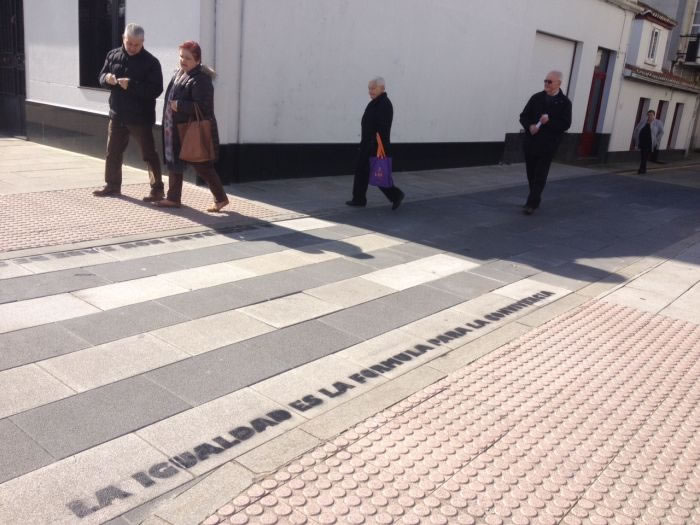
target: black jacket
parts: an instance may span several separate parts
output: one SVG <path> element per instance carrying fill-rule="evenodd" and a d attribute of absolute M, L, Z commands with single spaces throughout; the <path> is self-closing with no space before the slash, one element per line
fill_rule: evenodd
<path fill-rule="evenodd" d="M 155 124 L 155 111 L 156 99 L 163 91 L 163 82 L 161 66 L 158 60 L 144 48 L 136 55 L 130 56 L 122 46 L 108 52 L 104 65 L 99 75 L 100 86 L 110 89 L 109 104 L 110 108 L 109 117 L 127 124 L 150 125 Z M 118 85 L 112 86 L 106 82 L 106 76 L 110 72 L 118 78 L 130 78 L 128 87 L 125 91 Z"/>
<path fill-rule="evenodd" d="M 386 93 L 383 93 L 369 102 L 366 108 L 361 121 L 361 138 L 360 149 L 363 154 L 376 155 L 377 146 L 376 133 L 379 133 L 387 155 L 390 155 L 390 136 L 393 117 L 393 106 Z"/>
<path fill-rule="evenodd" d="M 529 100 L 520 116 L 519 120 L 525 131 L 524 147 L 530 151 L 554 153 L 563 135 L 571 126 L 572 103 L 561 91 L 553 97 L 549 97 L 544 90 L 534 94 Z M 531 135 L 529 129 L 530 125 L 536 124 L 544 113 L 549 115 L 549 122 L 541 126 L 538 133 Z"/>
<path fill-rule="evenodd" d="M 195 103 L 200 107 L 203 119 L 212 121 L 212 137 L 218 158 L 219 141 L 217 124 L 214 113 L 214 88 L 212 80 L 215 74 L 211 69 L 200 64 L 179 78 L 177 73 L 172 77 L 166 90 L 164 109 L 164 115 L 167 110 L 167 102 L 172 92 L 172 100 L 177 101 L 177 111 L 173 113 L 173 121 L 176 129 L 178 123 L 185 123 L 195 115 Z M 172 133 L 174 154 L 175 158 L 179 157 L 180 147 L 178 130 L 173 128 Z"/>

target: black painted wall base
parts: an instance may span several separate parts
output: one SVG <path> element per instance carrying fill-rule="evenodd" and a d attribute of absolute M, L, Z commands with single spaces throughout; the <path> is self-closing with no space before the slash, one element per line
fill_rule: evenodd
<path fill-rule="evenodd" d="M 588 155 L 582 156 L 579 151 L 581 137 L 581 133 L 567 133 L 564 136 L 557 150 L 555 161 L 572 164 L 595 164 L 608 162 L 607 158 L 610 153 L 608 150 L 610 138 L 610 134 L 595 134 L 592 146 L 592 152 Z M 506 133 L 503 162 L 508 163 L 524 162 L 524 158 L 522 146 L 524 133 Z"/>
<path fill-rule="evenodd" d="M 353 174 L 358 150 L 358 144 L 335 143 L 333 144 L 227 144 L 221 146 L 218 169 L 223 179 L 229 182 L 244 182 L 257 180 L 342 175 Z M 392 143 L 393 170 L 398 171 L 413 171 L 496 164 L 500 161 L 503 153 L 503 142 L 480 142 L 477 143 Z"/>
<path fill-rule="evenodd" d="M 222 144 L 217 169 L 224 183 L 230 183 L 274 179 L 342 175 L 353 174 L 358 148 L 357 144 L 334 143 L 330 144 Z M 507 133 L 503 142 L 392 143 L 393 166 L 395 171 L 417 171 L 509 163 L 523 162 L 522 133 Z M 29 140 L 56 147 L 103 158 L 105 153 L 108 121 L 108 116 L 32 102 L 26 102 L 26 133 Z M 580 134 L 568 133 L 563 139 L 556 156 L 556 161 L 575 164 L 586 164 L 638 160 L 638 152 L 608 152 L 609 134 L 596 134 L 591 156 L 581 158 L 578 153 Z M 137 167 L 143 167 L 143 161 L 137 145 L 132 141 L 125 152 L 124 163 Z M 683 157 L 683 150 L 663 150 L 661 160 L 676 160 Z M 162 151 L 160 127 L 154 128 L 157 150 Z M 189 168 L 185 176 L 188 181 L 202 183 Z"/>
<path fill-rule="evenodd" d="M 107 133 L 109 118 L 104 115 L 31 102 L 26 102 L 26 131 L 28 139 L 35 142 L 92 156 L 104 158 L 106 149 Z M 140 167 L 144 165 L 140 151 L 135 141 L 131 141 L 124 155 L 124 162 L 130 166 Z M 161 137 L 160 127 L 154 127 L 154 136 L 156 140 L 156 147 L 160 153 Z"/>
<path fill-rule="evenodd" d="M 273 179 L 341 175 L 353 174 L 358 148 L 357 144 L 335 143 L 331 144 L 222 144 L 217 168 L 222 179 L 226 183 Z M 108 116 L 32 102 L 26 102 L 26 125 L 28 140 L 98 157 L 104 157 L 106 144 Z M 412 171 L 495 164 L 503 157 L 503 142 L 481 142 L 477 143 L 400 143 L 391 145 L 395 171 Z M 144 165 L 137 145 L 132 140 L 124 156 L 125 163 L 137 167 Z M 162 151 L 160 128 L 155 126 L 154 133 L 158 150 Z M 184 178 L 194 182 L 195 174 L 189 169 Z"/>

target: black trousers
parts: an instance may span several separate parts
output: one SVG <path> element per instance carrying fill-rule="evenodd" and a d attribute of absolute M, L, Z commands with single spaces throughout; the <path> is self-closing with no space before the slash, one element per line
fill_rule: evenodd
<path fill-rule="evenodd" d="M 360 203 L 366 203 L 366 195 L 369 184 L 369 161 L 371 154 L 361 150 L 358 155 L 355 172 L 353 186 L 353 201 Z M 394 186 L 387 188 L 379 187 L 389 201 L 394 202 L 402 193 L 398 187 Z"/>
<path fill-rule="evenodd" d="M 140 146 L 143 159 L 147 164 L 152 195 L 162 194 L 164 189 L 162 178 L 160 158 L 156 150 L 151 126 L 129 125 L 110 119 L 108 127 L 107 149 L 105 167 L 105 183 L 111 188 L 120 189 L 122 182 L 122 167 L 123 155 L 128 145 L 130 135 L 134 137 Z"/>
<path fill-rule="evenodd" d="M 650 156 L 651 152 L 651 148 L 640 148 L 640 165 L 638 173 L 646 173 L 647 169 L 647 162 Z"/>
<path fill-rule="evenodd" d="M 533 152 L 526 149 L 525 154 L 526 171 L 529 187 L 529 193 L 526 205 L 534 209 L 538 208 L 541 201 L 541 196 L 545 187 L 550 166 L 555 152 Z"/>
<path fill-rule="evenodd" d="M 650 155 L 649 158 L 652 162 L 658 163 L 659 150 L 658 147 L 657 147 L 652 150 Z"/>

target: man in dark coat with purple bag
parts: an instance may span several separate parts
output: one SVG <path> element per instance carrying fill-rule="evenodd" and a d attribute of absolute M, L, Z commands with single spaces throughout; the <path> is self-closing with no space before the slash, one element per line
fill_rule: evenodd
<path fill-rule="evenodd" d="M 378 145 L 376 137 L 378 132 L 387 155 L 390 156 L 390 135 L 393 116 L 393 106 L 385 91 L 385 82 L 383 78 L 377 77 L 369 82 L 368 89 L 371 100 L 366 108 L 361 121 L 361 139 L 355 172 L 353 188 L 353 198 L 345 203 L 354 207 L 366 207 L 366 193 L 368 188 L 370 175 L 370 157 L 376 156 Z M 397 186 L 378 187 L 392 203 L 392 210 L 396 210 L 400 205 L 405 195 Z"/>

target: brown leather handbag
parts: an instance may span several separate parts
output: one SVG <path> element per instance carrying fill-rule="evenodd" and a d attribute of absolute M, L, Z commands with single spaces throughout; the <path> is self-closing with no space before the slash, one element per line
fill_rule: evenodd
<path fill-rule="evenodd" d="M 198 163 L 213 161 L 216 157 L 212 135 L 212 120 L 204 119 L 199 105 L 194 103 L 195 115 L 186 122 L 177 124 L 181 147 L 180 150 L 179 158 L 185 162 Z"/>

